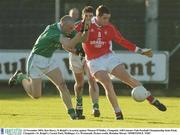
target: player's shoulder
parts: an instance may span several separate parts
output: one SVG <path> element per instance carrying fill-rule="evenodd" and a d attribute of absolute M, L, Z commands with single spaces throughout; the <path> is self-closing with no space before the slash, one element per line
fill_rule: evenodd
<path fill-rule="evenodd" d="M 105 27 L 113 29 L 116 27 L 111 23 L 109 22 Z"/>
<path fill-rule="evenodd" d="M 58 27 L 58 23 L 54 23 L 47 26 L 49 29 L 57 29 Z"/>
<path fill-rule="evenodd" d="M 119 28 L 111 23 L 109 23 L 106 25 L 106 29 L 108 29 L 110 31 L 119 31 Z"/>
<path fill-rule="evenodd" d="M 53 23 L 55 24 L 51 24 L 47 26 L 46 27 L 42 34 L 45 34 L 46 36 L 50 36 L 58 34 L 61 32 L 59 28 L 58 27 L 58 23 Z"/>
<path fill-rule="evenodd" d="M 78 20 L 80 21 L 75 22 L 75 26 L 78 27 L 82 25 L 82 20 Z"/>
<path fill-rule="evenodd" d="M 49 25 L 45 28 L 45 32 L 49 33 L 53 33 L 53 34 L 57 33 L 61 33 L 60 24 L 58 23 L 54 23 Z"/>
<path fill-rule="evenodd" d="M 80 21 L 76 21 L 75 24 L 75 25 L 79 25 L 82 24 L 82 20 L 78 20 Z"/>
<path fill-rule="evenodd" d="M 80 31 L 80 29 L 82 25 L 82 20 L 81 20 L 75 23 L 75 29 L 78 31 Z"/>

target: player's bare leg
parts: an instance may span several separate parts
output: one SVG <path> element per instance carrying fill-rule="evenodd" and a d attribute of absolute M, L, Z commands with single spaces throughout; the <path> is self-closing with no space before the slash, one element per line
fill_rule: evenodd
<path fill-rule="evenodd" d="M 87 78 L 88 76 L 89 91 L 92 101 L 93 105 L 93 113 L 94 117 L 100 117 L 99 104 L 99 87 L 95 79 L 95 78 L 92 77 L 90 73 L 89 69 L 85 63 L 85 67 L 84 68 L 86 72 Z"/>
<path fill-rule="evenodd" d="M 129 75 L 126 71 L 123 64 L 121 64 L 117 66 L 113 69 L 112 74 L 116 77 L 120 79 L 120 80 L 133 88 L 138 87 L 143 87 L 145 89 L 140 82 Z M 146 99 L 150 102 L 149 103 L 153 105 L 161 111 L 166 111 L 166 107 L 161 103 L 154 97 L 152 96 L 150 92 L 149 91 L 149 95 Z"/>
<path fill-rule="evenodd" d="M 21 83 L 23 87 L 27 93 L 30 97 L 36 99 L 40 97 L 41 95 L 41 79 L 34 79 L 32 80 L 31 78 L 27 77 L 27 75 L 22 73 L 21 71 L 16 71 L 13 76 L 9 79 L 9 86 L 11 87 L 19 83 L 20 85 Z"/>
<path fill-rule="evenodd" d="M 31 79 L 26 76 L 26 75 L 19 71 L 18 70 L 18 74 L 17 71 L 9 80 L 9 85 L 12 86 L 19 83 L 22 83 L 23 86 L 28 95 L 33 98 L 38 99 L 41 95 L 41 86 L 42 80 L 40 79 Z M 73 109 L 70 95 L 69 90 L 68 90 L 64 81 L 61 75 L 61 73 L 59 69 L 58 68 L 48 73 L 47 75 L 51 80 L 57 87 L 60 92 L 64 102 L 72 119 L 76 119 L 76 117 L 75 110 Z"/>
<path fill-rule="evenodd" d="M 24 89 L 31 98 L 37 99 L 41 97 L 41 92 L 42 94 L 41 90 L 42 92 L 42 80 L 40 78 L 34 79 L 29 79 L 31 78 L 27 79 L 23 79 L 22 81 L 22 85 Z"/>
<path fill-rule="evenodd" d="M 98 71 L 98 72 L 94 74 L 96 75 L 94 75 L 98 81 L 102 84 L 106 92 L 106 96 L 107 96 L 114 110 L 116 115 L 116 119 L 123 119 L 123 117 L 122 113 L 118 104 L 117 98 L 114 90 L 113 85 L 109 76 L 107 72 L 105 71 Z"/>
<path fill-rule="evenodd" d="M 76 119 L 76 116 L 74 108 L 73 109 L 71 98 L 70 93 L 63 78 L 62 79 L 62 74 L 59 68 L 57 68 L 53 70 L 46 74 L 51 82 L 56 86 L 60 93 L 60 95 L 62 98 L 65 105 L 68 110 L 68 114 L 70 115 L 72 119 Z"/>
<path fill-rule="evenodd" d="M 89 92 L 92 100 L 93 106 L 93 113 L 94 117 L 100 117 L 99 104 L 99 87 L 97 83 L 93 78 L 89 78 L 88 82 L 89 86 Z"/>
<path fill-rule="evenodd" d="M 85 116 L 83 114 L 83 100 L 82 102 L 83 98 L 82 97 L 83 93 L 84 79 L 84 73 L 82 72 L 78 73 L 74 73 L 73 71 L 74 78 L 75 80 L 74 89 L 76 100 L 76 112 L 79 119 L 85 119 Z"/>

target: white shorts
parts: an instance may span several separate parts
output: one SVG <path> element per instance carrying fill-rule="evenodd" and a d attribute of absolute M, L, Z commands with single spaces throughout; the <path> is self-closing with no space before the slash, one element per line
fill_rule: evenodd
<path fill-rule="evenodd" d="M 104 55 L 98 58 L 90 60 L 87 60 L 87 64 L 89 68 L 92 75 L 93 75 L 97 72 L 102 70 L 111 73 L 114 68 L 120 64 L 122 64 L 122 63 L 120 59 L 117 55 L 113 53 L 109 53 L 109 54 Z"/>
<path fill-rule="evenodd" d="M 72 72 L 76 73 L 80 73 L 84 72 L 84 67 L 85 61 L 84 57 L 83 60 L 80 56 L 70 53 L 69 54 L 69 67 L 71 71 L 72 69 Z"/>
<path fill-rule="evenodd" d="M 59 68 L 59 66 L 57 64 L 56 60 L 52 57 L 48 58 L 40 55 L 35 54 L 31 54 L 28 59 L 27 66 L 27 72 L 30 77 L 35 79 L 38 78 L 42 78 L 44 74 L 46 74 L 51 71 L 55 69 L 55 68 Z"/>

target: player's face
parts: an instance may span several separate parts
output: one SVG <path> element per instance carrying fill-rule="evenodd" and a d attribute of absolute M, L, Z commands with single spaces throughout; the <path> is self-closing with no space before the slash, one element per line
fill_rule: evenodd
<path fill-rule="evenodd" d="M 109 20 L 111 16 L 111 14 L 104 14 L 101 16 L 97 16 L 97 20 L 99 24 L 99 25 L 103 26 L 108 24 L 109 22 Z"/>
<path fill-rule="evenodd" d="M 65 24 L 64 27 L 64 32 L 69 33 L 71 33 L 74 29 L 75 27 L 73 22 L 69 22 Z"/>
<path fill-rule="evenodd" d="M 82 15 L 82 19 L 86 19 L 85 18 L 89 20 L 93 17 L 93 13 L 87 12 Z"/>

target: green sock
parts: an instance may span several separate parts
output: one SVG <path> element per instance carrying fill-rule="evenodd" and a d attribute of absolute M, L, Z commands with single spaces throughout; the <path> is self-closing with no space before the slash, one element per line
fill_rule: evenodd
<path fill-rule="evenodd" d="M 17 76 L 17 83 L 21 83 L 23 79 L 30 79 L 27 77 L 28 76 L 22 73 L 19 73 Z"/>
<path fill-rule="evenodd" d="M 71 119 L 75 119 L 76 118 L 76 114 L 74 108 L 70 108 L 72 109 L 68 109 L 68 114 L 70 115 Z"/>
<path fill-rule="evenodd" d="M 75 112 L 74 108 L 70 108 L 69 110 L 68 108 L 68 114 L 71 114 L 69 115 L 74 114 L 75 114 Z"/>
<path fill-rule="evenodd" d="M 82 106 L 82 97 L 77 97 L 76 100 L 77 105 Z"/>
<path fill-rule="evenodd" d="M 99 104 L 97 103 L 93 103 L 93 109 L 99 109 Z"/>

